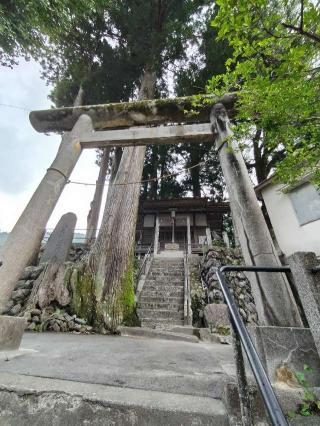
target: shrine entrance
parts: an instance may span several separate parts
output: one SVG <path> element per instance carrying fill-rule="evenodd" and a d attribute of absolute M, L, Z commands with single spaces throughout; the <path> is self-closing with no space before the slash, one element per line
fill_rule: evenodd
<path fill-rule="evenodd" d="M 186 197 L 186 198 L 146 200 L 140 202 L 136 231 L 136 253 L 141 254 L 147 253 L 151 245 L 153 252 L 156 246 L 159 252 L 165 250 L 165 245 L 172 243 L 179 245 L 179 250 L 185 251 L 189 250 L 189 253 L 202 253 L 205 245 L 210 245 L 212 236 L 223 237 L 223 217 L 230 214 L 229 202 L 221 202 L 219 203 L 210 201 L 206 198 Z M 188 234 L 190 237 L 188 241 Z"/>
<path fill-rule="evenodd" d="M 214 139 L 229 197 L 235 229 L 242 249 L 244 259 L 247 264 L 257 266 L 279 267 L 280 262 L 255 194 L 250 177 L 236 139 L 234 138 L 229 117 L 235 113 L 235 94 L 226 94 L 222 97 L 206 96 L 196 100 L 192 97 L 153 100 L 55 109 L 30 112 L 30 120 L 35 130 L 46 133 L 53 131 L 63 133 L 62 140 L 57 155 L 13 229 L 1 251 L 0 285 L 0 312 L 4 310 L 15 286 L 25 267 L 30 264 L 38 252 L 46 225 L 64 188 L 70 181 L 70 176 L 84 148 L 129 147 L 169 144 L 210 142 Z M 284 276 L 260 272 L 249 276 L 260 322 L 264 325 L 301 326 L 301 320 L 288 282 Z M 141 179 L 127 182 L 128 157 L 122 171 L 118 171 L 114 185 L 119 187 L 113 193 L 117 203 L 110 203 L 117 217 L 123 213 L 115 208 L 120 205 L 130 219 L 130 224 L 134 223 Z M 180 224 L 184 231 L 176 236 L 183 239 L 185 225 L 187 230 L 187 253 L 192 255 L 192 244 L 198 243 L 205 235 L 209 246 L 212 241 L 212 228 L 200 205 L 198 209 L 187 208 L 180 199 L 180 207 L 187 223 Z M 180 208 L 172 205 L 172 199 L 162 211 L 153 210 L 142 222 L 142 243 L 145 222 L 150 230 L 146 234 L 153 236 L 154 255 L 158 254 L 160 229 L 164 227 L 176 226 L 180 230 L 178 223 L 172 223 L 172 218 L 178 220 Z M 131 248 L 130 244 L 126 245 L 127 229 L 122 227 L 122 234 L 111 233 L 111 239 L 102 237 L 102 241 L 108 241 L 114 252 L 116 246 L 119 253 L 119 263 L 126 259 Z M 137 193 L 130 191 L 130 201 L 121 204 L 129 185 L 135 188 Z M 160 224 L 161 213 L 170 213 L 171 224 Z M 132 158 L 139 162 L 141 152 L 131 150 Z M 100 255 L 100 245 L 96 244 L 96 255 Z M 194 198 L 192 202 L 201 203 L 203 199 Z M 175 240 L 175 230 L 171 235 Z M 125 249 L 126 256 L 121 256 Z M 175 218 L 171 213 L 175 210 Z"/>
<path fill-rule="evenodd" d="M 184 250 L 186 249 L 187 241 L 187 231 L 186 227 L 175 227 L 173 232 L 172 228 L 164 227 L 165 228 L 160 227 L 159 234 L 159 250 L 161 251 L 165 249 L 165 245 L 169 243 L 173 243 L 178 244 L 179 248 L 179 250 Z M 174 238 L 171 237 L 174 236 Z"/>

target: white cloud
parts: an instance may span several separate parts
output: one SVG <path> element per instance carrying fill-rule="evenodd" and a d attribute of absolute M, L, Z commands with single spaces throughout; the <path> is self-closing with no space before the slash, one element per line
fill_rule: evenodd
<path fill-rule="evenodd" d="M 0 105 L 0 231 L 10 231 L 18 219 L 20 215 L 55 156 L 60 142 L 60 137 L 55 134 L 48 136 L 36 132 L 30 124 L 27 111 Z M 11 70 L 3 67 L 0 68 L 0 104 L 16 106 L 30 110 L 50 108 L 51 104 L 47 97 L 51 89 L 40 77 L 40 66 L 33 61 L 26 62 L 22 59 L 20 65 Z M 85 228 L 87 215 L 94 190 L 94 186 L 83 186 L 68 184 L 48 223 L 49 228 L 54 227 L 62 214 L 72 210 L 78 217 L 77 228 Z M 95 158 L 94 150 L 84 151 L 70 179 L 87 182 L 95 182 L 98 174 L 98 167 L 94 164 Z"/>

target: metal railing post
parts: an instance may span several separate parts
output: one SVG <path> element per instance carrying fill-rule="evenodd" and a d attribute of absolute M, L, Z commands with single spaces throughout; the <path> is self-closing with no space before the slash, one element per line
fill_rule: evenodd
<path fill-rule="evenodd" d="M 291 268 L 287 267 L 266 268 L 253 266 L 247 267 L 229 265 L 216 268 L 214 268 L 222 291 L 229 310 L 231 321 L 235 332 L 238 336 L 245 351 L 249 362 L 263 399 L 271 421 L 274 426 L 288 426 L 288 423 L 285 417 L 265 370 L 257 352 L 252 342 L 249 334 L 244 324 L 225 279 L 224 272 L 231 271 L 243 271 L 266 272 L 289 272 Z M 244 406 L 244 410 L 248 409 Z"/>

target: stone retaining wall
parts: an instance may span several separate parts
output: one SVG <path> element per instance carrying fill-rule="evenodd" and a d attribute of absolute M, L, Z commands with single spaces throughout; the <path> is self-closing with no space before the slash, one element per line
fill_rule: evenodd
<path fill-rule="evenodd" d="M 243 262 L 241 254 L 239 250 L 225 247 L 212 247 L 206 254 L 203 259 L 201 267 L 201 274 L 203 290 L 202 297 L 202 303 L 203 309 L 207 304 L 218 303 L 223 303 L 223 297 L 214 268 L 224 265 L 231 264 L 238 265 Z M 234 296 L 236 302 L 238 306 L 240 314 L 245 322 L 251 324 L 257 324 L 258 319 L 250 284 L 243 272 L 231 272 L 227 274 L 227 281 L 230 285 L 231 292 Z M 199 314 L 201 317 L 201 310 Z"/>
<path fill-rule="evenodd" d="M 40 276 L 46 264 L 45 263 L 35 266 L 28 266 L 23 273 L 16 285 L 11 298 L 2 314 L 12 316 L 18 316 L 25 317 L 28 323 L 27 329 L 33 331 L 48 331 L 65 332 L 69 331 L 73 332 L 90 333 L 94 331 L 92 327 L 86 324 L 85 320 L 73 314 L 71 306 L 67 306 L 63 308 L 55 305 L 47 307 L 42 310 L 37 307 L 27 308 L 28 301 L 35 282 Z M 70 266 L 77 263 L 87 252 L 88 250 L 82 247 L 74 246 L 70 249 L 69 258 L 70 262 L 68 262 Z M 38 258 L 41 259 L 41 255 L 43 251 L 41 251 Z"/>

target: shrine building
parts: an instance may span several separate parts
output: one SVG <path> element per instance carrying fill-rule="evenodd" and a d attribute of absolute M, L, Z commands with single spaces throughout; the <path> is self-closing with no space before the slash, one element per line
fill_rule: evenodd
<path fill-rule="evenodd" d="M 224 216 L 230 212 L 229 202 L 222 202 L 218 203 L 210 201 L 206 198 L 178 198 L 174 199 L 146 200 L 140 202 L 136 231 L 136 253 L 145 253 L 152 246 L 151 250 L 157 253 L 168 249 L 188 251 L 190 253 L 202 253 L 204 246 L 212 244 L 212 240 L 218 237 L 223 239 L 223 222 Z"/>

